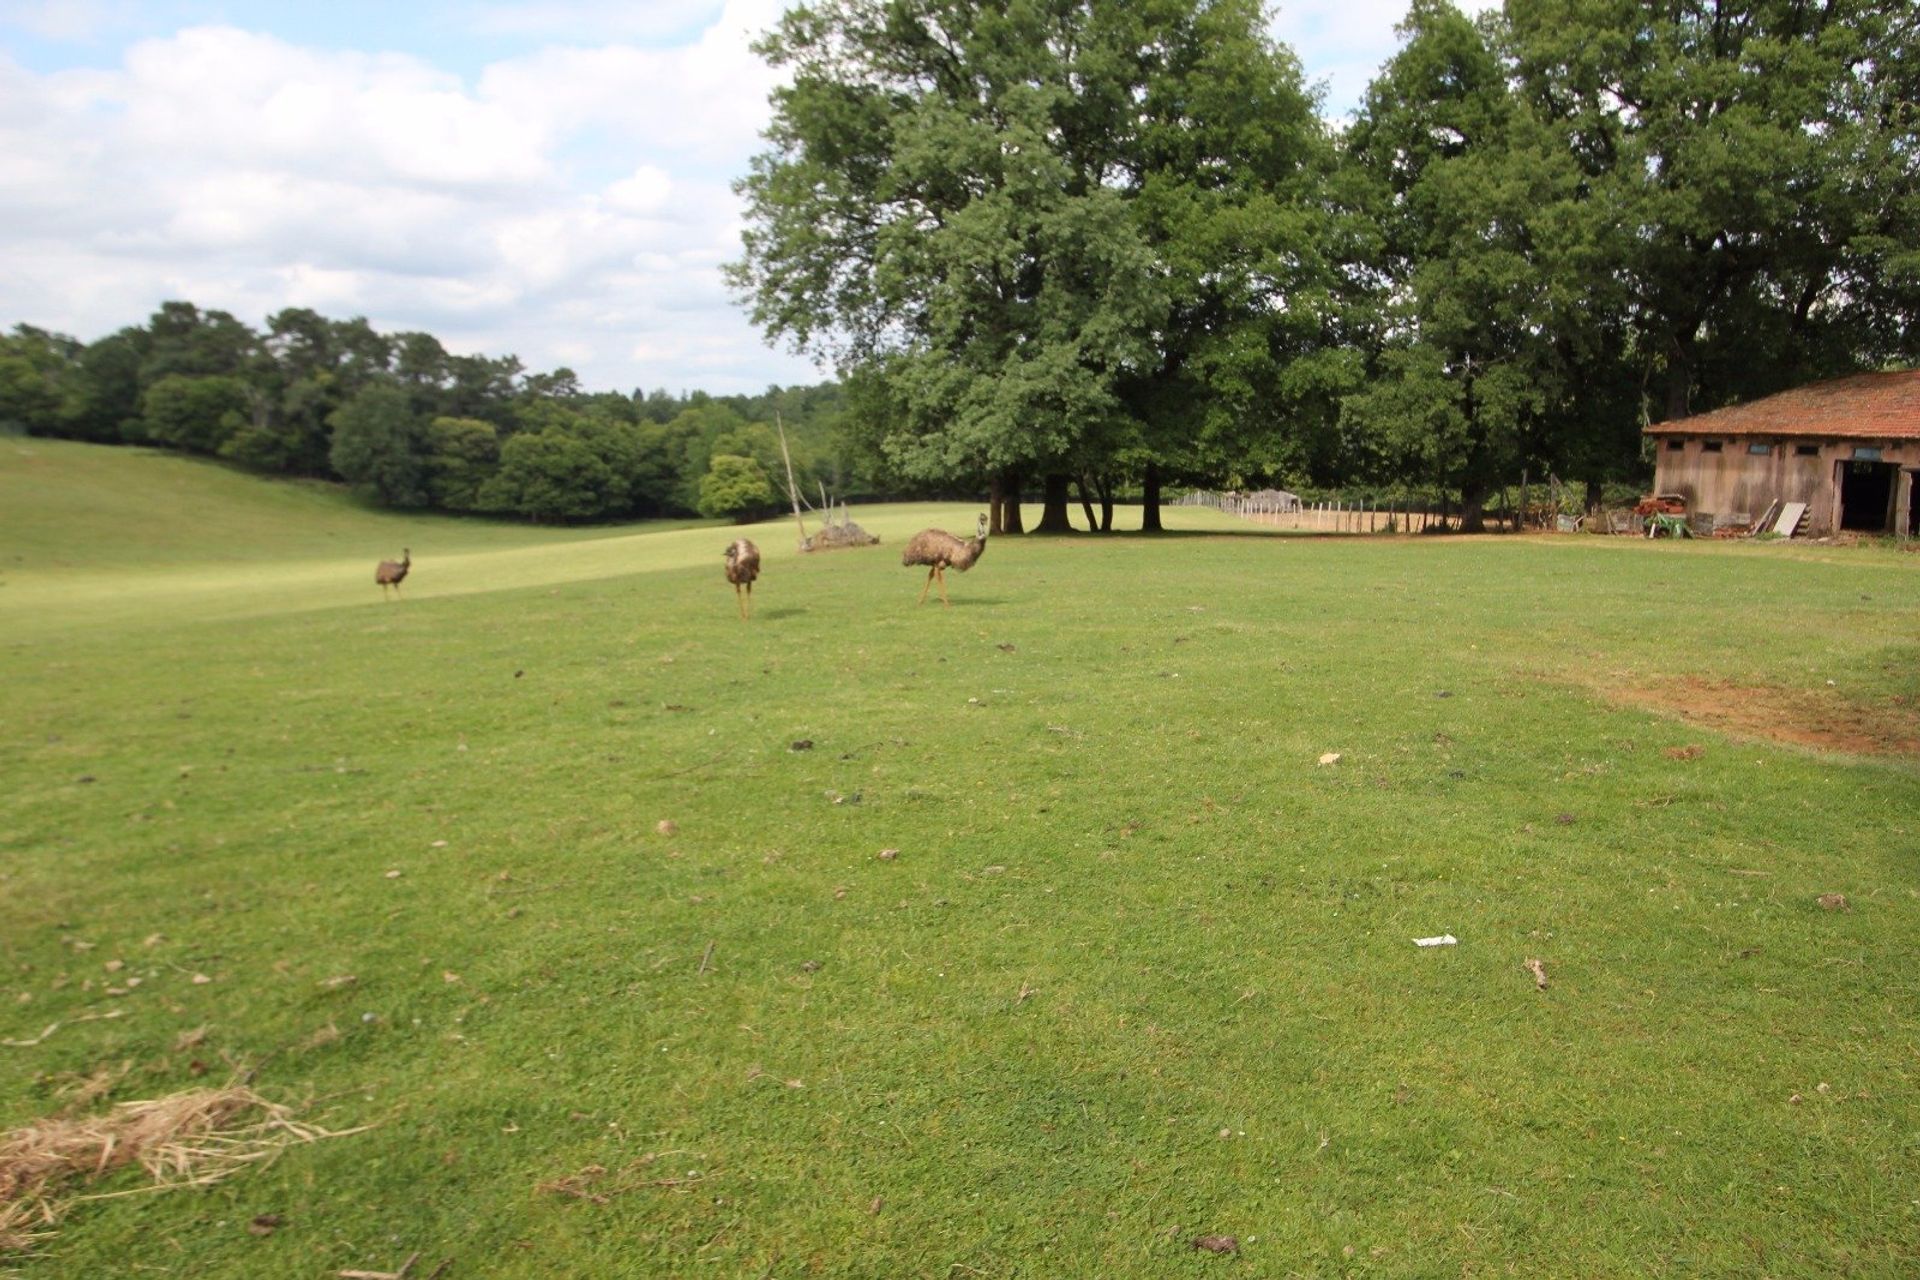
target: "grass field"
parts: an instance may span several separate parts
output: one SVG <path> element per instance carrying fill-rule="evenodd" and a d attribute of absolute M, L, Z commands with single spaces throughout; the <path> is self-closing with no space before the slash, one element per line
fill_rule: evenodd
<path fill-rule="evenodd" d="M 177 458 L 40 441 L 0 441 L 0 1041 L 0 1074 L 0 1129 L 59 1112 L 80 1080 L 116 1081 L 98 1107 L 252 1073 L 253 1088 L 348 1136 L 296 1147 L 215 1187 L 83 1202 L 36 1254 L 9 1260 L 22 1276 L 324 1277 L 351 1268 L 465 1276 L 1914 1276 L 1920 1262 L 1920 559 L 1884 548 L 1664 544 L 1584 538 L 1319 539 L 1253 534 L 1208 511 L 1171 509 L 1174 536 L 997 540 L 940 609 L 897 553 L 917 527 L 972 528 L 968 504 L 856 510 L 885 546 L 800 559 L 787 523 L 751 528 L 767 561 L 751 626 L 736 620 L 719 527 L 553 530 L 368 512 L 330 489 L 267 483 Z M 382 602 L 371 568 L 407 544 L 416 562 L 402 603 Z M 1200 1234 L 1237 1236 L 1237 1258 L 1194 1250 Z"/>

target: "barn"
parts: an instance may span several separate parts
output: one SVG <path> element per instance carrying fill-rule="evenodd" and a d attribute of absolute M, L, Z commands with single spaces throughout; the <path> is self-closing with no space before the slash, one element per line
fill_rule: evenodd
<path fill-rule="evenodd" d="M 1744 524 L 1760 520 L 1772 504 L 1805 503 L 1802 534 L 1824 535 L 1846 530 L 1911 536 L 1920 532 L 1920 505 L 1914 501 L 1915 477 L 1920 470 L 1920 369 L 1859 374 L 1807 385 L 1763 399 L 1645 428 L 1656 449 L 1655 491 L 1684 495 L 1696 523 Z"/>

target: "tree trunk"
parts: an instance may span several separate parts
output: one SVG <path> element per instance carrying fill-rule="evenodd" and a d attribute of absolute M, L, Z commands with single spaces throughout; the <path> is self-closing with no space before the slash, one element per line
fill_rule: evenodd
<path fill-rule="evenodd" d="M 1157 464 L 1149 462 L 1146 467 L 1143 478 L 1143 501 L 1142 532 L 1163 532 L 1160 513 L 1161 493 L 1161 477 Z"/>
<path fill-rule="evenodd" d="M 1484 484 L 1470 484 L 1463 487 L 1461 509 L 1461 531 L 1467 533 L 1480 533 L 1485 531 L 1484 506 L 1488 490 Z"/>
<path fill-rule="evenodd" d="M 1073 531 L 1068 513 L 1070 478 L 1066 473 L 1050 472 L 1045 475 L 1043 483 L 1043 510 L 1041 520 L 1033 532 L 1040 533 L 1069 533 Z"/>
<path fill-rule="evenodd" d="M 1112 477 L 1103 475 L 1097 479 L 1097 487 L 1101 504 L 1101 514 L 1100 531 L 1104 533 L 1112 532 L 1114 501 Z"/>
<path fill-rule="evenodd" d="M 997 472 L 989 476 L 989 536 L 997 536 L 1006 532 L 1003 522 L 1003 490 L 1001 477 Z"/>
<path fill-rule="evenodd" d="M 1691 340 L 1675 335 L 1671 342 L 1664 421 L 1678 420 L 1690 416 L 1691 383 L 1693 371 L 1693 353 Z"/>
<path fill-rule="evenodd" d="M 1591 477 L 1586 480 L 1585 487 L 1585 511 L 1591 515 L 1600 510 L 1603 504 L 1603 491 L 1601 479 Z"/>
<path fill-rule="evenodd" d="M 1099 528 L 1093 508 L 1087 478 L 1083 474 L 1075 478 L 1079 494 L 1080 502 L 1087 521 L 1089 531 L 1094 531 Z"/>
<path fill-rule="evenodd" d="M 1021 507 L 1021 476 L 1016 470 L 1010 469 L 1003 474 L 1002 511 L 1003 532 L 1007 534 L 1020 534 L 1025 532 Z"/>

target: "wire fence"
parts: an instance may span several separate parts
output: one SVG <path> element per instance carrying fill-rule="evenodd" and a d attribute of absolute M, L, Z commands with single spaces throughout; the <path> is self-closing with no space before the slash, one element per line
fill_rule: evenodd
<path fill-rule="evenodd" d="M 1247 493 L 1188 492 L 1173 505 L 1209 507 L 1234 516 L 1278 528 L 1315 532 L 1372 533 L 1402 533 L 1455 528 L 1453 515 L 1410 501 L 1364 499 L 1308 502 L 1287 491 L 1269 490 Z"/>

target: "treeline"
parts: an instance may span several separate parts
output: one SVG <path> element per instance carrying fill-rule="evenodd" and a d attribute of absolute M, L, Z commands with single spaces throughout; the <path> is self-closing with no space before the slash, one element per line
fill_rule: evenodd
<path fill-rule="evenodd" d="M 847 382 L 856 435 L 904 477 L 1046 496 L 1042 528 L 1066 528 L 1072 483 L 1101 496 L 1136 485 L 1152 504 L 1163 483 L 1220 489 L 1435 488 L 1453 494 L 1469 528 L 1501 484 L 1550 473 L 1588 488 L 1644 479 L 1641 427 L 1812 380 L 1920 356 L 1920 14 L 1908 0 L 1516 0 L 1472 20 L 1443 0 L 1415 0 L 1400 29 L 1404 41 L 1347 127 L 1329 126 L 1292 53 L 1269 38 L 1261 0 L 1068 0 L 1039 6 L 954 0 L 833 0 L 788 13 L 759 49 L 782 72 L 768 144 L 746 179 L 747 248 L 732 277 L 766 332 L 833 359 Z M 995 528 L 1016 528 L 1020 512 L 994 501 Z"/>
<path fill-rule="evenodd" d="M 430 333 L 379 333 L 365 319 L 331 320 L 305 308 L 282 309 L 259 331 L 226 312 L 168 301 L 145 323 L 89 343 L 22 324 L 0 339 L 0 427 L 91 441 L 156 445 L 217 457 L 263 473 L 338 479 L 361 487 L 385 505 L 566 521 L 701 514 L 739 518 L 765 515 L 785 503 L 786 473 L 775 424 L 784 425 L 797 483 L 812 496 L 823 482 L 838 496 L 864 497 L 869 490 L 850 462 L 839 386 L 772 388 L 760 396 L 587 392 L 569 369 L 529 373 L 515 356 L 451 355 Z"/>

